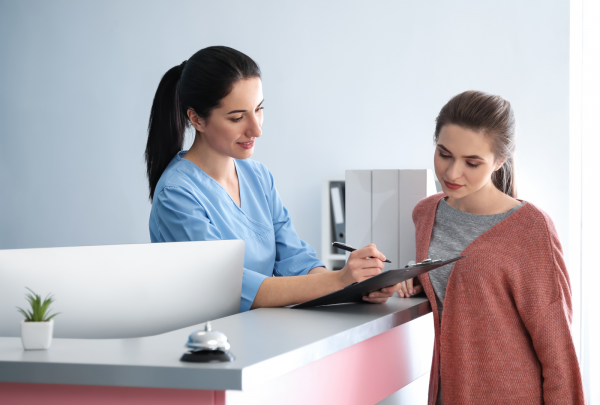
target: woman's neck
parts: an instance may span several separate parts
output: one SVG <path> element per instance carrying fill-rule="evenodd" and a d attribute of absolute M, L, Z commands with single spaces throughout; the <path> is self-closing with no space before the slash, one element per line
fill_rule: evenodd
<path fill-rule="evenodd" d="M 446 201 L 451 207 L 464 212 L 480 215 L 492 215 L 506 212 L 520 204 L 519 201 L 507 195 L 496 188 L 491 181 L 482 188 L 466 196 L 459 199 L 448 197 Z"/>
<path fill-rule="evenodd" d="M 183 157 L 189 160 L 198 166 L 207 174 L 222 185 L 234 182 L 237 183 L 237 177 L 234 160 L 232 157 L 221 154 L 213 149 L 202 139 L 201 135 L 197 133 L 194 142 L 188 151 Z"/>

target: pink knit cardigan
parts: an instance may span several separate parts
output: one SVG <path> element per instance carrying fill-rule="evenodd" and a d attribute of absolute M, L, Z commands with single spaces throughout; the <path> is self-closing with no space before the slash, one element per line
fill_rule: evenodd
<path fill-rule="evenodd" d="M 526 203 L 520 209 L 473 241 L 462 253 L 465 258 L 456 263 L 449 279 L 444 304 L 443 325 L 440 324 L 434 290 L 427 274 L 419 277 L 433 309 L 435 340 L 429 392 L 429 405 L 436 404 L 440 370 L 444 405 L 463 404 L 585 404 L 581 375 L 570 331 L 572 314 L 570 282 L 558 236 L 550 217 L 531 203 Z M 444 195 L 440 193 L 422 200 L 412 212 L 416 230 L 416 244 L 417 260 L 422 261 L 427 257 L 437 206 Z"/>

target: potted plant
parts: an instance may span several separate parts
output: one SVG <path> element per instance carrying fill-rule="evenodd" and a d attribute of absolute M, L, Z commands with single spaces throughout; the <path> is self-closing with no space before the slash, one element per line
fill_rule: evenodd
<path fill-rule="evenodd" d="M 27 288 L 31 293 L 25 294 L 31 306 L 31 310 L 26 311 L 21 308 L 17 307 L 18 311 L 26 317 L 21 323 L 21 332 L 22 344 L 26 350 L 31 350 L 48 349 L 51 343 L 53 332 L 53 319 L 58 313 L 49 315 L 49 307 L 54 301 L 54 297 L 49 294 L 43 301 L 39 295 L 34 293 L 31 289 Z"/>

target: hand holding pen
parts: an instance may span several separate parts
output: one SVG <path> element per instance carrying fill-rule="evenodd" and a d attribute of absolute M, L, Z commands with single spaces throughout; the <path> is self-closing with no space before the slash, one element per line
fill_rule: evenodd
<path fill-rule="evenodd" d="M 378 292 L 371 293 L 368 297 L 363 297 L 364 300 L 374 302 L 373 299 L 390 296 L 397 292 L 400 297 L 410 297 L 423 291 L 423 287 L 419 284 L 414 284 L 414 279 L 410 279 L 394 286 L 387 287 Z M 332 245 L 337 248 L 351 252 L 357 250 L 354 247 L 340 242 L 334 242 Z M 392 263 L 388 259 L 383 262 Z M 373 257 L 367 257 L 368 259 Z"/>
<path fill-rule="evenodd" d="M 354 282 L 359 282 L 381 273 L 384 267 L 384 263 L 392 263 L 382 253 L 377 250 L 376 245 L 372 244 L 360 249 L 358 249 L 346 244 L 338 242 L 334 242 L 332 246 L 351 252 L 345 267 L 340 272 L 340 276 L 345 270 L 346 276 L 351 275 L 350 279 L 354 279 Z M 372 303 L 385 303 L 394 294 L 395 290 L 388 287 L 379 291 L 375 291 L 363 297 L 364 301 Z M 347 278 L 345 282 L 351 284 Z"/>
<path fill-rule="evenodd" d="M 332 245 L 337 248 L 350 252 L 356 251 L 357 249 L 351 246 L 344 243 L 338 242 L 333 242 Z M 385 260 L 381 260 L 386 263 L 391 263 L 391 261 L 386 259 L 385 259 L 385 255 L 384 258 Z M 376 257 L 367 257 L 367 259 L 371 259 Z M 371 246 L 376 246 L 374 245 L 373 245 Z"/>
<path fill-rule="evenodd" d="M 348 249 L 354 249 L 350 254 L 346 263 L 343 269 L 336 273 L 339 275 L 342 287 L 358 282 L 360 282 L 377 275 L 380 274 L 384 267 L 384 261 L 387 260 L 383 254 L 379 252 L 374 244 L 372 244 L 360 249 L 355 249 L 347 245 L 343 245 Z M 375 303 L 385 303 L 389 297 L 393 296 L 393 292 L 389 293 L 385 293 L 380 291 L 376 291 L 363 298 L 364 301 Z"/>

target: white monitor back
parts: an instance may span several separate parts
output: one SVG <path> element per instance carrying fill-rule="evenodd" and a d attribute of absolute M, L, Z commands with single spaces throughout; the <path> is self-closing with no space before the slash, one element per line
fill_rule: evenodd
<path fill-rule="evenodd" d="M 155 335 L 238 313 L 240 305 L 245 244 L 240 240 L 103 246 L 30 249 L 0 250 L 0 336 L 20 337 L 20 323 L 23 317 L 15 307 L 27 308 L 28 304 L 25 298 L 26 286 L 43 298 L 51 292 L 57 300 L 52 305 L 52 312 L 61 312 L 54 319 L 54 336 L 62 338 L 125 338 Z"/>

